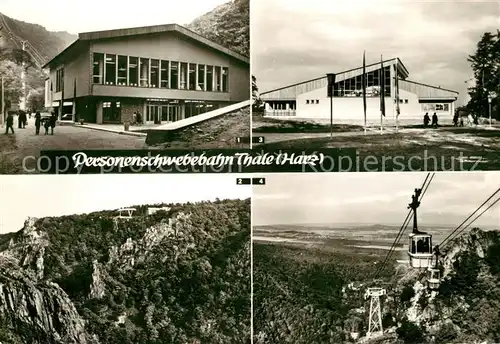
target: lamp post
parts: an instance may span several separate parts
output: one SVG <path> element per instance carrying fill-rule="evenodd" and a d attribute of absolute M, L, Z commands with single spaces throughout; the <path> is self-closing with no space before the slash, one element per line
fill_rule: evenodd
<path fill-rule="evenodd" d="M 492 112 L 492 108 L 491 103 L 493 98 L 494 99 L 496 96 L 497 95 L 493 92 L 489 92 L 488 96 L 489 110 L 489 126 L 491 129 L 492 125 L 492 117 L 491 119 Z"/>
<path fill-rule="evenodd" d="M 327 76 L 328 84 L 327 91 L 327 95 L 330 99 L 330 136 L 332 139 L 333 135 L 333 95 L 334 91 L 335 77 L 336 75 L 333 73 L 328 73 Z"/>

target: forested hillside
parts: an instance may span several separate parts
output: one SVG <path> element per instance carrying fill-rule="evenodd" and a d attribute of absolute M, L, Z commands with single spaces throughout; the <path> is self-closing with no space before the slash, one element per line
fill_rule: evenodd
<path fill-rule="evenodd" d="M 146 216 L 146 206 L 137 206 L 138 214 L 133 219 L 115 219 L 116 212 L 107 211 L 53 218 L 29 219 L 21 231 L 0 238 L 0 342 L 45 344 L 58 343 L 141 343 L 160 344 L 169 343 L 248 343 L 250 338 L 250 202 L 248 199 L 182 204 L 169 204 L 170 209 Z"/>
<path fill-rule="evenodd" d="M 250 21 L 249 0 L 233 0 L 225 4 L 219 6 L 210 12 L 203 15 L 193 21 L 187 25 L 188 28 L 207 38 L 232 50 L 248 57 L 250 53 Z"/>
<path fill-rule="evenodd" d="M 328 250 L 282 244 L 254 243 L 254 344 L 289 343 L 344 343 L 387 344 L 500 343 L 500 232 L 475 229 L 454 239 L 441 252 L 441 283 L 437 289 L 431 289 L 428 285 L 428 273 L 426 269 L 410 269 L 406 266 L 387 267 L 377 281 L 372 281 L 381 259 L 387 252 L 381 252 L 377 258 L 376 250 L 364 255 L 353 249 L 352 254 L 340 252 L 334 247 Z M 382 308 L 382 321 L 385 332 L 384 337 L 366 339 L 370 301 L 363 296 L 367 288 L 374 286 L 383 287 L 388 293 L 381 298 Z"/>
<path fill-rule="evenodd" d="M 15 35 L 22 39 L 30 42 L 44 58 L 49 59 L 53 57 L 63 50 L 70 44 L 77 39 L 76 35 L 65 32 L 54 32 L 46 30 L 43 26 L 14 19 L 2 14 L 0 14 L 5 22 L 6 26 L 8 26 L 2 30 L 7 30 L 8 27 Z M 3 46 L 7 48 L 14 48 L 17 46 L 10 40 L 3 41 Z M 1 20 L 0 25 L 2 25 Z"/>

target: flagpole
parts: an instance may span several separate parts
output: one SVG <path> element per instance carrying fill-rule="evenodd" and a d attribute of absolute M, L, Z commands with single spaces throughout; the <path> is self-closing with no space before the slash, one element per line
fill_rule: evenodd
<path fill-rule="evenodd" d="M 385 90 L 385 72 L 383 66 L 383 58 L 381 53 L 381 74 L 380 83 L 382 87 L 381 86 L 380 94 L 381 98 L 385 97 L 384 96 Z M 382 105 L 384 100 L 382 98 L 381 100 L 380 117 L 380 127 L 381 125 L 380 133 L 382 136 L 383 132 L 383 112 Z"/>
<path fill-rule="evenodd" d="M 363 100 L 364 120 L 364 132 L 365 136 L 367 132 L 367 116 L 366 111 L 367 113 L 366 98 L 366 85 L 367 87 L 366 78 L 366 64 L 365 55 L 366 51 L 364 51 L 363 56 L 363 72 L 362 76 L 363 80 L 362 79 L 363 95 Z"/>
<path fill-rule="evenodd" d="M 399 116 L 399 89 L 398 70 L 398 60 L 396 57 L 396 61 L 395 80 L 395 85 L 394 90 L 395 90 L 396 110 L 396 133 L 398 132 Z"/>

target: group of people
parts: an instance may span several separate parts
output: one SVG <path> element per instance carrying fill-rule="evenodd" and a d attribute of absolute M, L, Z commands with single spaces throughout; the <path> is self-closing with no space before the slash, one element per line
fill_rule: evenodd
<path fill-rule="evenodd" d="M 18 127 L 19 129 L 23 129 L 27 126 L 28 122 L 28 120 L 26 112 L 22 111 L 19 111 L 18 116 Z"/>
<path fill-rule="evenodd" d="M 458 126 L 463 127 L 464 125 L 464 118 L 463 116 L 459 116 L 459 112 L 455 112 L 453 119 L 453 124 L 456 128 Z M 479 121 L 478 116 L 473 116 L 472 114 L 468 114 L 467 117 L 467 124 L 468 126 L 477 125 L 479 124 Z"/>
<path fill-rule="evenodd" d="M 55 113 L 51 113 L 51 116 L 48 118 L 42 118 L 40 112 L 36 112 L 35 117 L 35 134 L 39 136 L 40 128 L 43 124 L 45 131 L 45 135 L 49 135 L 49 128 L 50 130 L 50 134 L 53 135 L 57 120 Z M 11 113 L 7 115 L 6 122 L 6 130 L 5 134 L 9 134 L 10 130 L 14 135 L 14 117 Z M 27 126 L 27 116 L 24 111 L 20 111 L 18 115 L 18 128 L 23 129 Z"/>
<path fill-rule="evenodd" d="M 438 117 L 435 111 L 434 114 L 432 116 L 432 121 L 431 126 L 435 128 L 439 127 L 438 126 Z M 429 116 L 428 112 L 426 112 L 424 116 L 424 127 L 426 127 L 428 126 L 431 119 Z"/>
<path fill-rule="evenodd" d="M 142 115 L 138 112 L 136 111 L 133 113 L 132 124 L 137 125 L 141 125 L 142 123 Z"/>

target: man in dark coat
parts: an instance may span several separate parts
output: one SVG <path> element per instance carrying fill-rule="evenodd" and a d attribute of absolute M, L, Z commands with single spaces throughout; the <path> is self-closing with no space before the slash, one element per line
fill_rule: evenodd
<path fill-rule="evenodd" d="M 432 117 L 432 126 L 436 128 L 438 127 L 438 117 L 436 113 L 434 112 L 433 116 Z"/>
<path fill-rule="evenodd" d="M 54 112 L 53 114 L 52 112 L 50 119 L 49 119 L 51 131 L 51 135 L 55 134 L 54 133 L 54 128 L 56 125 L 57 117 Z"/>
<path fill-rule="evenodd" d="M 13 127 L 14 123 L 14 119 L 12 115 L 13 114 L 8 114 L 6 120 L 6 134 L 10 133 L 9 132 L 9 127 L 14 135 L 14 131 Z"/>
<path fill-rule="evenodd" d="M 22 127 L 23 120 L 22 117 L 22 112 L 21 110 L 17 112 L 18 116 L 18 129 L 21 129 Z"/>
<path fill-rule="evenodd" d="M 424 127 L 427 127 L 430 121 L 430 119 L 428 114 L 427 112 L 424 116 Z"/>
<path fill-rule="evenodd" d="M 36 135 L 39 135 L 41 123 L 41 114 L 38 112 L 36 112 L 35 119 L 35 123 Z"/>

